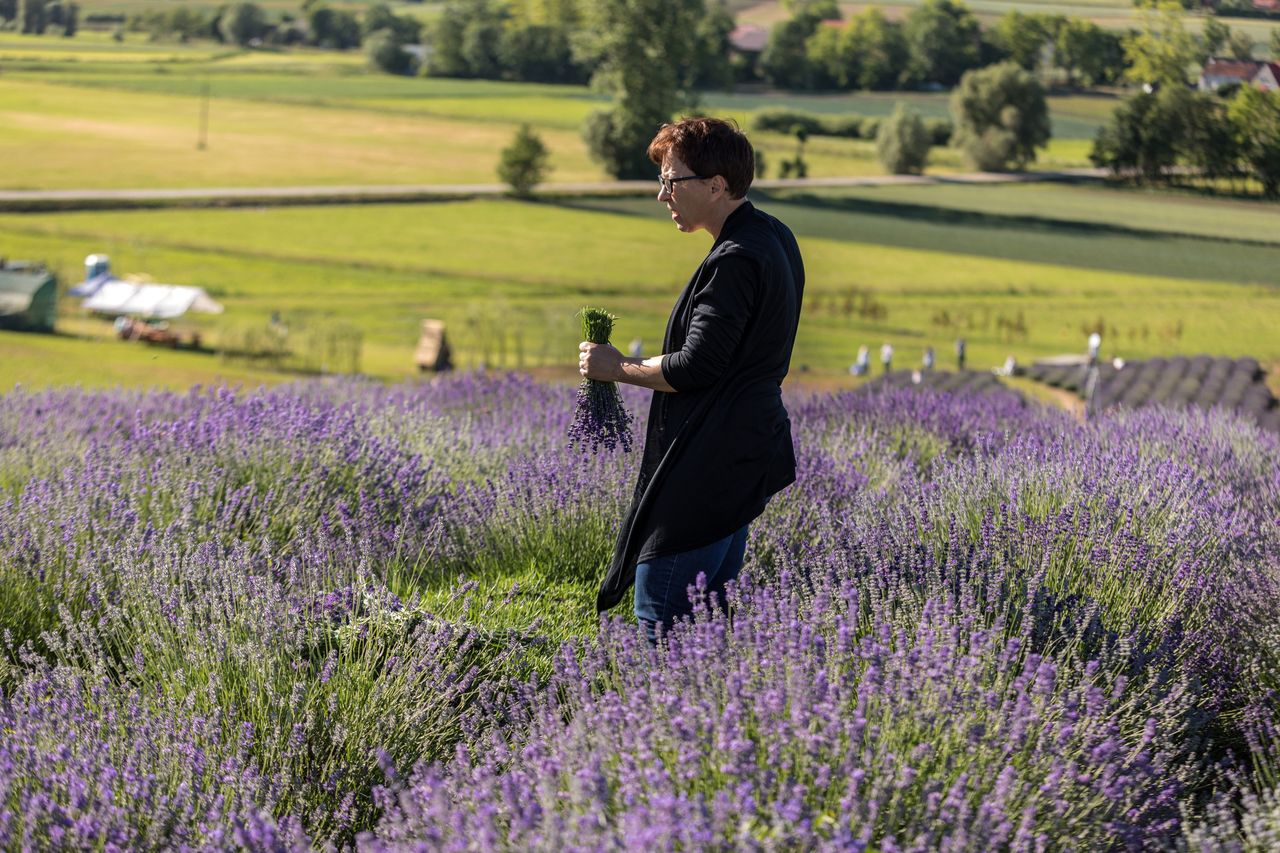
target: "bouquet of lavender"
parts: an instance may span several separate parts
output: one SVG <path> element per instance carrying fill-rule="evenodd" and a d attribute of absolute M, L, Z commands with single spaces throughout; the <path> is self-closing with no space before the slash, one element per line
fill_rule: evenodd
<path fill-rule="evenodd" d="M 574 418 L 569 431 L 571 446 L 578 446 L 591 453 L 598 453 L 601 447 L 611 451 L 620 446 L 624 452 L 630 452 L 633 442 L 631 428 L 632 416 L 626 411 L 616 383 L 584 379 L 578 388 Z M 608 344 L 616 316 L 601 309 L 584 307 L 581 311 L 584 338 L 591 343 Z"/>

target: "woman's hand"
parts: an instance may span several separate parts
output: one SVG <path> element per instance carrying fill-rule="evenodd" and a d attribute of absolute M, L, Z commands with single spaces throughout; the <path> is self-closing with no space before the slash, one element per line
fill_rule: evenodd
<path fill-rule="evenodd" d="M 584 340 L 579 346 L 579 374 L 585 378 L 601 381 L 621 381 L 623 354 L 612 345 L 592 343 Z"/>
<path fill-rule="evenodd" d="M 662 372 L 662 356 L 656 356 L 646 359 L 624 357 L 622 353 L 611 345 L 596 344 L 585 341 L 579 344 L 579 372 L 582 377 L 599 381 L 621 382 L 673 394 L 675 389 L 667 382 Z"/>

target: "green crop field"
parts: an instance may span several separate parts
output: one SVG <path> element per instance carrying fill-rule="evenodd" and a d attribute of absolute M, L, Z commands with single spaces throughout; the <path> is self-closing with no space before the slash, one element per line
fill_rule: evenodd
<path fill-rule="evenodd" d="M 902 363 L 915 364 L 926 344 L 936 347 L 944 364 L 955 336 L 968 338 L 972 363 L 981 366 L 1082 349 L 1086 326 L 1101 320 L 1107 330 L 1107 353 L 1133 358 L 1178 352 L 1212 352 L 1280 361 L 1273 327 L 1280 300 L 1273 271 L 1280 266 L 1280 243 L 1273 210 L 1265 205 L 1133 195 L 1109 189 L 1048 185 L 996 187 L 950 185 L 758 195 L 759 203 L 791 224 L 801 240 L 809 272 L 808 301 L 795 359 L 796 373 L 836 381 L 860 344 L 895 343 Z M 144 273 L 159 281 L 203 286 L 228 309 L 221 317 L 183 320 L 216 345 L 221 334 L 279 313 L 312 323 L 350 323 L 364 331 L 364 371 L 384 378 L 408 377 L 420 318 L 444 318 L 463 366 L 570 366 L 578 337 L 572 314 L 583 303 L 599 303 L 621 314 L 618 343 L 641 337 L 649 353 L 658 345 L 669 304 L 708 246 L 705 235 L 687 237 L 674 232 L 660 207 L 648 199 L 595 199 L 562 204 L 485 200 L 403 205 L 180 211 L 106 212 L 0 216 L 0 231 L 9 256 L 47 259 L 66 284 L 77 280 L 84 254 L 107 251 L 118 274 Z M 68 303 L 63 328 L 91 339 L 38 346 L 17 332 L 0 334 L 0 387 L 78 380 L 90 384 L 139 383 L 137 346 L 109 340 L 107 324 L 78 316 Z M 237 372 L 214 356 L 147 350 L 148 382 L 181 386 L 201 373 L 206 382 Z M 880 305 L 879 317 L 860 310 L 863 304 Z"/>

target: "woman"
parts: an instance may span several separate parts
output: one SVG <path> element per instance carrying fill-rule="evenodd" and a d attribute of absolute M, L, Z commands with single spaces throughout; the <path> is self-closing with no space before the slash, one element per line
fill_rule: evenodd
<path fill-rule="evenodd" d="M 601 612 L 616 605 L 635 581 L 635 612 L 652 642 L 678 618 L 693 612 L 687 589 L 703 574 L 707 591 L 722 603 L 725 584 L 737 577 L 743 561 L 749 523 L 761 513 L 770 497 L 796 479 L 789 420 L 779 388 L 787 372 L 799 321 L 805 274 L 796 240 L 785 224 L 755 208 L 745 197 L 754 175 L 754 153 L 744 134 L 727 121 L 694 117 L 663 127 L 647 148 L 650 159 L 661 168 L 658 200 L 665 204 L 678 231 L 709 233 L 714 244 L 675 303 L 667 326 L 662 355 L 648 358 L 626 357 L 612 346 L 580 343 L 579 373 L 586 378 L 629 383 L 654 390 L 638 481 L 596 604 Z"/>

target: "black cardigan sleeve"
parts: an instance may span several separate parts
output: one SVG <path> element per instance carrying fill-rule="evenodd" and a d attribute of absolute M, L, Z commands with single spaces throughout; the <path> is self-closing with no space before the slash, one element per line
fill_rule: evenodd
<path fill-rule="evenodd" d="M 664 378 L 677 392 L 702 390 L 714 384 L 729 366 L 758 301 L 758 286 L 761 279 L 757 260 L 737 254 L 725 254 L 716 259 L 705 284 L 694 293 L 692 314 L 684 344 L 681 350 L 663 355 L 661 367 Z"/>

